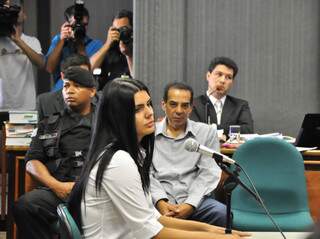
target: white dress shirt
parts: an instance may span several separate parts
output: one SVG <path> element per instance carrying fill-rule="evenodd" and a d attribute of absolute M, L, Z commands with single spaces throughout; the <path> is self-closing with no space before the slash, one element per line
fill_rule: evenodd
<path fill-rule="evenodd" d="M 207 93 L 208 98 L 209 96 L 210 101 L 214 107 L 216 112 L 217 118 L 217 124 L 220 125 L 221 123 L 221 117 L 223 108 L 226 98 L 226 96 L 223 96 L 220 100 L 215 98 L 213 95 L 209 95 L 208 91 Z M 218 103 L 219 100 L 222 103 Z M 220 106 L 220 107 L 218 106 L 219 104 Z"/>

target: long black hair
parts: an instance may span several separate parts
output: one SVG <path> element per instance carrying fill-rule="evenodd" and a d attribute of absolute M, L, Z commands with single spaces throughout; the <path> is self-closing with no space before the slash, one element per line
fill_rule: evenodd
<path fill-rule="evenodd" d="M 135 107 L 134 94 L 140 91 L 145 91 L 149 94 L 147 87 L 140 81 L 132 79 L 125 79 L 117 78 L 106 85 L 103 90 L 99 103 L 95 117 L 95 121 L 89 150 L 86 163 L 85 164 L 79 181 L 75 186 L 70 196 L 69 203 L 69 209 L 81 230 L 81 198 L 84 198 L 85 191 L 89 176 L 92 169 L 97 163 L 99 164 L 96 176 L 95 185 L 97 191 L 101 190 L 103 175 L 110 162 L 112 157 L 117 150 L 123 150 L 129 153 L 137 165 L 141 179 L 144 192 L 148 192 L 150 185 L 149 171 L 152 160 L 153 149 L 154 145 L 154 135 L 153 133 L 144 137 L 140 143 L 138 141 L 135 123 Z M 146 155 L 147 156 L 143 157 L 140 146 L 144 148 Z M 118 175 L 120 177 L 125 175 Z"/>

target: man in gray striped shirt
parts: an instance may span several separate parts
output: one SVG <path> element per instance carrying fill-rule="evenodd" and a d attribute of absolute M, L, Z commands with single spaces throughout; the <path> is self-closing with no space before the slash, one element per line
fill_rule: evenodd
<path fill-rule="evenodd" d="M 183 83 L 175 82 L 166 86 L 162 103 L 162 107 L 166 114 L 164 119 L 156 124 L 155 143 L 153 162 L 151 169 L 151 192 L 154 204 L 161 214 L 174 217 L 195 220 L 205 222 L 214 225 L 225 226 L 226 222 L 226 209 L 225 205 L 210 197 L 211 192 L 216 188 L 219 182 L 221 174 L 221 170 L 212 158 L 200 154 L 196 152 L 189 152 L 184 149 L 184 143 L 187 138 L 191 137 L 197 140 L 201 144 L 213 149 L 219 151 L 219 142 L 217 134 L 217 128 L 215 124 L 211 125 L 193 121 L 188 119 L 189 115 L 192 111 L 193 91 L 191 87 Z"/>

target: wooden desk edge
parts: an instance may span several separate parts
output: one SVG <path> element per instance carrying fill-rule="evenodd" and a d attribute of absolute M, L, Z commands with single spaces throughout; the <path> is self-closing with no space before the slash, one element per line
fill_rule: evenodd
<path fill-rule="evenodd" d="M 307 156 L 320 156 L 320 150 L 310 150 L 302 152 L 302 155 Z"/>
<path fill-rule="evenodd" d="M 309 156 L 320 157 L 320 150 L 307 150 L 309 151 L 304 151 L 300 153 L 304 156 Z M 220 150 L 222 154 L 226 154 L 229 155 L 234 153 L 237 149 L 238 148 L 225 148 L 223 146 Z"/>
<path fill-rule="evenodd" d="M 220 152 L 223 154 L 227 154 L 228 155 L 232 154 L 237 150 L 234 148 L 220 148 Z"/>
<path fill-rule="evenodd" d="M 5 149 L 7 151 L 28 151 L 29 147 L 30 146 L 6 146 Z"/>

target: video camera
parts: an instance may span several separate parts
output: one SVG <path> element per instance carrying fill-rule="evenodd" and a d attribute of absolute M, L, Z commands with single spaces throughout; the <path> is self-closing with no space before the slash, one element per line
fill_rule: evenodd
<path fill-rule="evenodd" d="M 14 26 L 17 25 L 18 16 L 21 9 L 18 5 L 8 5 L 7 6 L 6 1 L 1 0 L 0 3 L 0 37 L 9 37 L 16 32 Z"/>
<path fill-rule="evenodd" d="M 124 27 L 120 27 L 118 30 L 120 34 L 120 40 L 126 45 L 127 45 L 133 42 L 133 30 L 132 28 L 127 26 L 122 26 Z"/>
<path fill-rule="evenodd" d="M 83 23 L 83 18 L 85 14 L 84 5 L 84 1 L 82 0 L 75 0 L 74 9 L 74 17 L 75 21 L 73 25 L 71 26 L 74 34 L 74 39 L 75 41 L 84 40 L 84 39 L 86 35 L 86 29 L 84 24 Z M 66 14 L 65 17 L 68 22 L 72 16 Z"/>

